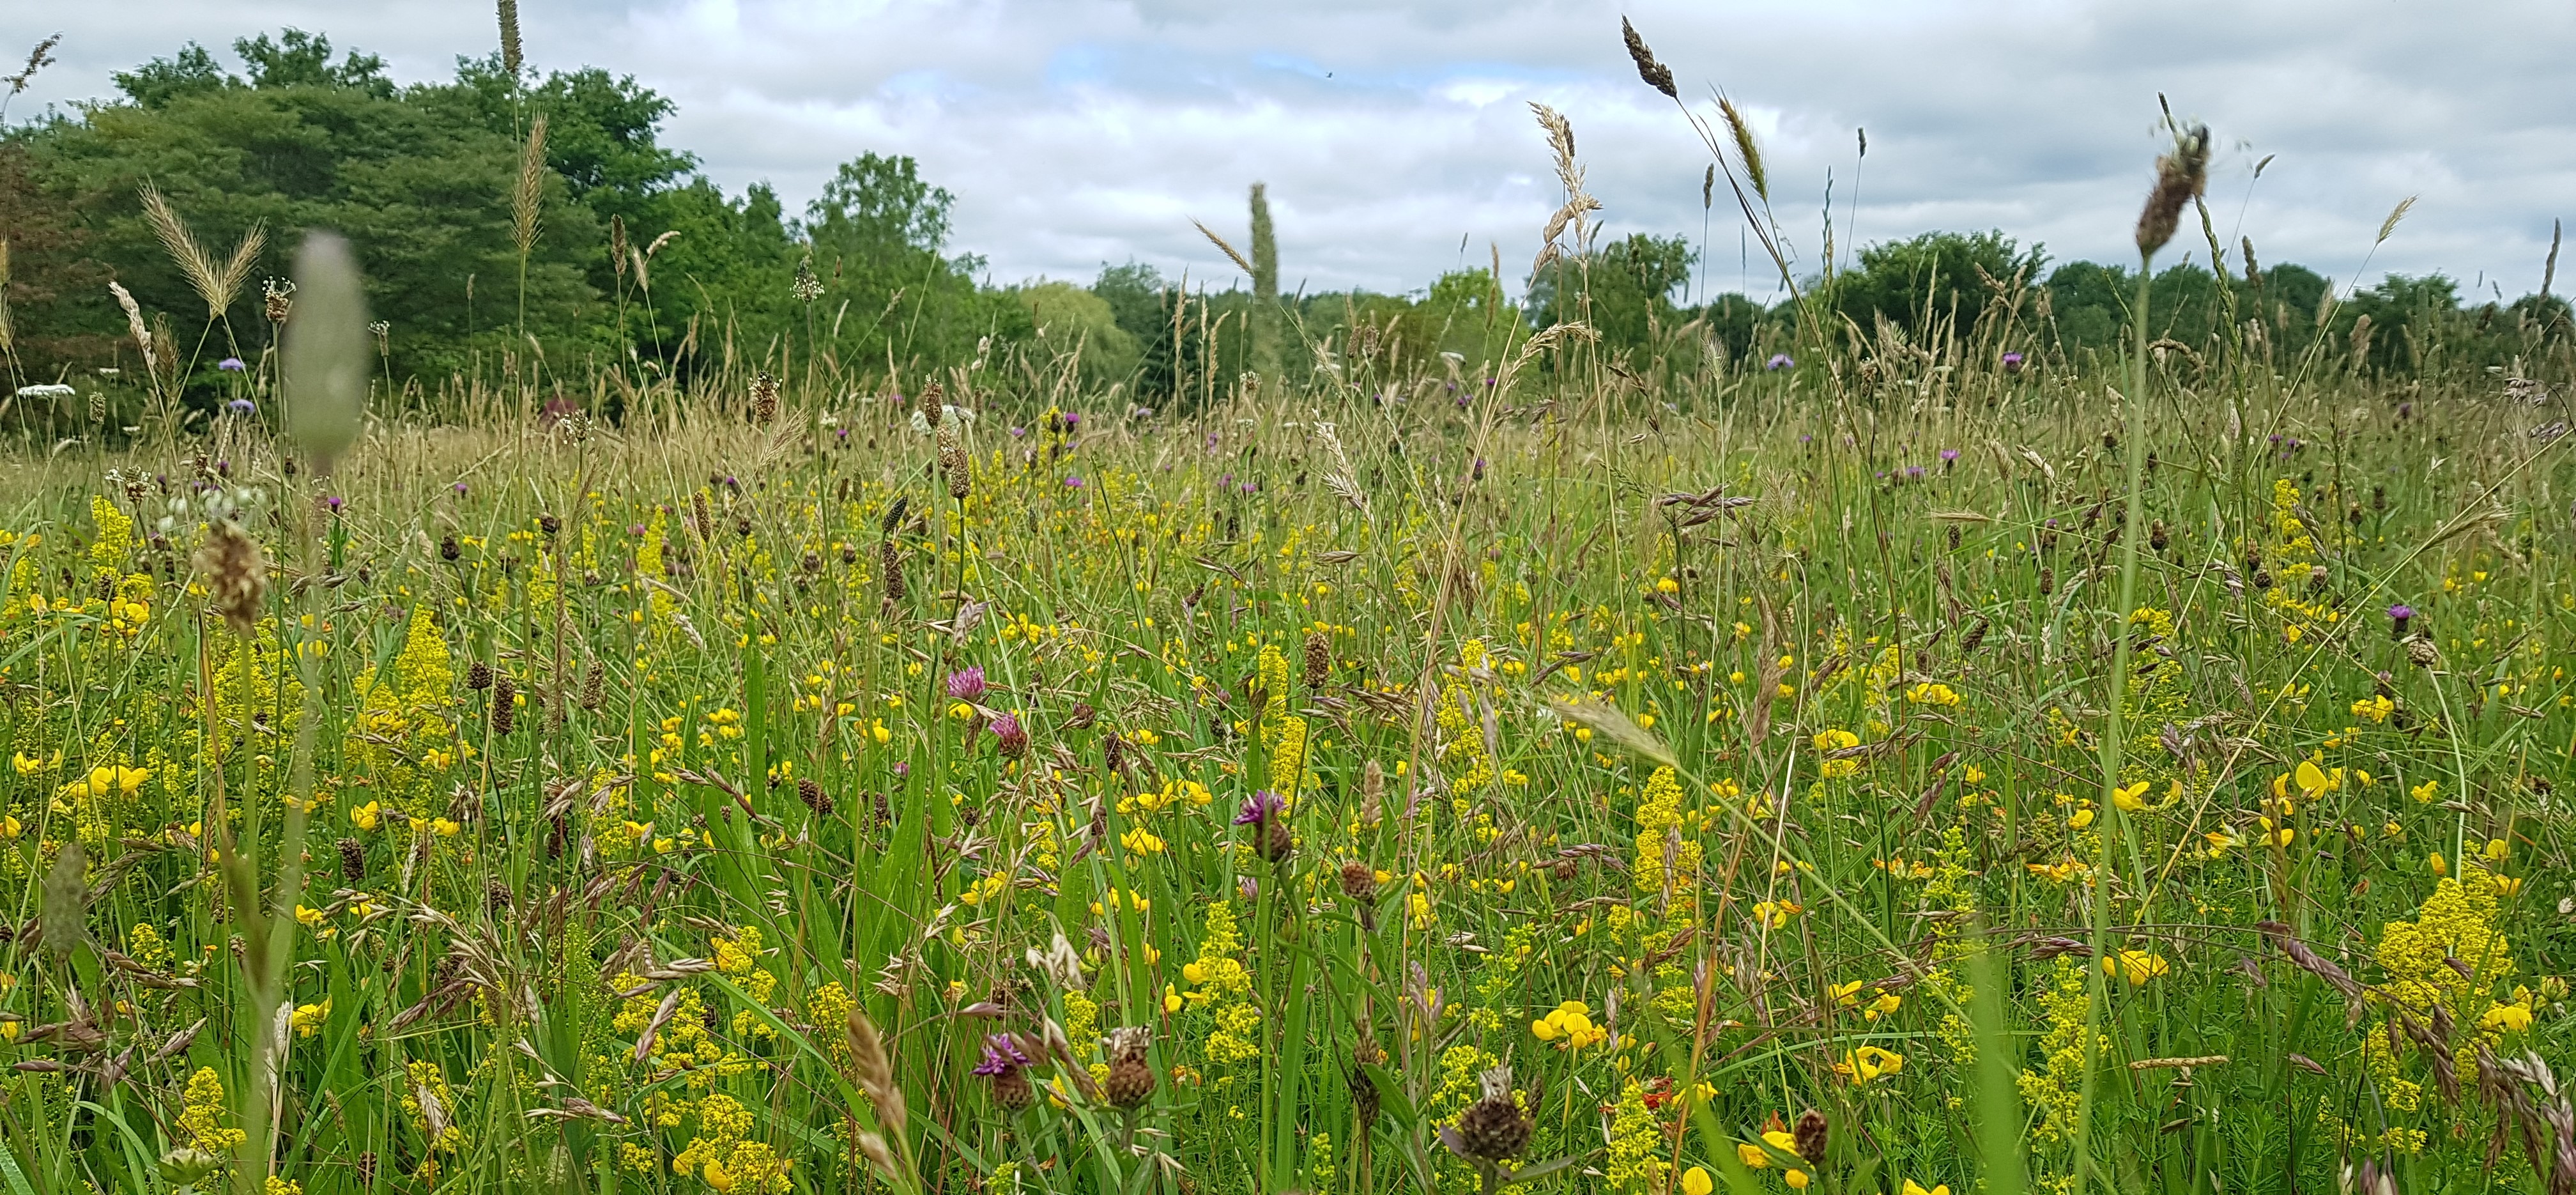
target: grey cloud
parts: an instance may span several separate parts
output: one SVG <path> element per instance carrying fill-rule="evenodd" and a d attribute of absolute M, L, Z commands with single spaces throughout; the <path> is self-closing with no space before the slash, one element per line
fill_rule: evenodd
<path fill-rule="evenodd" d="M 957 247 L 986 254 L 996 278 L 1083 276 L 1130 255 L 1225 286 L 1235 272 L 1187 221 L 1239 231 L 1245 183 L 1270 183 L 1289 284 L 1403 291 L 1461 263 L 1480 264 L 1497 245 L 1508 274 L 1525 268 L 1556 193 L 1526 102 L 1547 101 L 1570 115 L 1609 230 L 1699 234 L 1703 150 L 1670 104 L 1637 82 L 1616 37 L 1620 7 L 1600 0 L 1323 0 L 1259 6 L 1178 0 L 888 0 L 867 4 L 660 0 L 572 5 L 522 0 L 532 62 L 631 72 L 681 105 L 669 135 L 730 189 L 767 178 L 797 208 L 841 161 L 867 150 L 908 153 L 958 196 Z M 2221 236 L 2252 235 L 2265 261 L 2299 260 L 2341 278 L 2387 270 L 2495 277 L 2509 295 L 2536 287 L 2550 220 L 2576 184 L 2576 123 L 2555 74 L 2576 47 L 2576 9 L 2535 0 L 2463 5 L 2400 0 L 2363 9 L 2322 0 L 1910 4 L 1653 0 L 1626 7 L 1698 107 L 1719 80 L 1762 126 L 1778 216 L 1806 270 L 1819 264 L 1827 171 L 1842 246 L 1933 229 L 1998 227 L 2064 258 L 2120 260 L 2152 167 L 2157 91 L 2220 138 L 2210 203 Z M 390 58 L 400 78 L 434 77 L 493 41 L 487 6 L 413 3 L 359 6 L 255 0 L 215 6 L 149 1 L 0 22 L 19 41 L 65 27 L 64 64 L 21 103 L 104 93 L 107 73 L 195 38 L 220 47 L 236 34 L 294 23 Z M 1737 226 L 1723 197 L 1709 224 L 1711 278 L 1734 284 Z M 2389 207 L 2410 193 L 2422 200 L 2389 245 L 2370 244 Z M 1870 129 L 1868 160 L 1855 161 L 1856 127 Z M 2249 192 L 2253 162 L 2279 155 Z"/>

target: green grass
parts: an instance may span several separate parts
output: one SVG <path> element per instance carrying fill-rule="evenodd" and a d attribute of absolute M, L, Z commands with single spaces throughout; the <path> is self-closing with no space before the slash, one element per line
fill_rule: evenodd
<path fill-rule="evenodd" d="M 690 398 L 653 427 L 383 428 L 324 480 L 251 426 L 229 429 L 222 469 L 178 451 L 23 461 L 7 488 L 5 867 L 21 891 L 5 961 L 15 1073 L 0 1082 L 11 1191 L 167 1191 L 160 1158 L 184 1144 L 222 1155 L 224 1183 L 271 1171 L 307 1191 L 776 1189 L 1473 1190 L 1480 1171 L 1441 1145 L 1488 1067 L 1508 1063 L 1535 1130 L 1512 1164 L 1570 1163 L 1531 1182 L 1583 1190 L 1779 1189 L 1793 1168 L 1825 1192 L 2066 1188 L 2290 1191 L 2371 1160 L 2408 1191 L 2542 1189 L 2514 1135 L 2490 1169 L 2478 1059 L 2567 1058 L 2569 682 L 2559 662 L 2576 620 L 2559 448 L 2526 405 L 2174 361 L 2133 419 L 2071 375 L 1927 372 L 1919 400 L 1847 393 L 1811 364 L 1648 419 L 1573 371 L 1521 376 L 1476 408 L 1304 396 L 1134 424 L 1092 407 L 1078 428 L 996 406 L 971 428 L 972 492 L 952 501 L 899 407 L 828 410 L 847 438 L 749 426 L 722 392 Z M 299 913 L 279 985 L 289 1012 L 274 1150 L 231 1150 L 264 1038 L 245 902 Z M 226 494 L 271 565 L 247 640 L 216 616 L 191 564 L 209 493 Z M 1041 1098 L 1012 1115 L 972 1071 L 988 1033 L 1020 1034 Z M 1147 1026 L 1154 1093 L 1133 1113 L 1109 1105 L 1102 1035 Z M 2142 447 L 2136 616 L 2117 608 L 2126 436 Z M 1273 863 L 1234 816 L 1254 790 L 1292 791 L 1293 853 Z M 1829 1128 L 1822 1158 L 1740 1149 L 1812 1108 Z M 2139 807 L 2106 807 L 2099 741 L 2115 701 L 2129 730 L 2115 777 Z M 507 678 L 523 703 L 501 734 L 472 665 Z M 1568 1001 L 1605 1037 L 1582 1044 L 1532 1027 Z M 948 675 L 977 665 L 990 680 L 981 711 L 953 709 Z M 2283 952 L 2291 940 L 2351 973 L 2354 1000 Z M 244 863 L 211 862 L 217 791 Z M 2087 957 L 2095 926 L 2128 964 L 2101 984 Z M 206 1069 L 224 1104 L 190 1121 L 183 1092 Z M 2431 664 L 2413 662 L 2384 611 L 2402 601 Z M 299 751 L 311 758 L 310 826 L 292 825 Z M 867 1066 L 851 1010 L 883 1033 L 886 1069 Z M 1005 714 L 1029 735 L 1016 760 L 982 724 Z M 1039 964 L 1060 934 L 1080 970 Z M 889 541 L 907 593 L 886 599 Z"/>

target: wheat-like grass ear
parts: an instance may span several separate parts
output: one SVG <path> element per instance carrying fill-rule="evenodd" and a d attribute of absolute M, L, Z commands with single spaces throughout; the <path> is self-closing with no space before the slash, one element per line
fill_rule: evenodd
<path fill-rule="evenodd" d="M 546 167 L 545 146 L 547 119 L 542 113 L 533 119 L 524 148 L 513 196 L 513 233 L 516 250 L 523 257 L 531 253 L 541 227 L 542 182 Z"/>
<path fill-rule="evenodd" d="M 208 308 L 210 316 L 221 313 L 225 298 L 218 269 L 180 217 L 156 187 L 146 184 L 140 191 L 143 212 L 161 245 Z"/>
<path fill-rule="evenodd" d="M 1213 230 L 1203 223 L 1194 219 L 1192 223 L 1207 239 L 1217 247 L 1248 276 L 1255 274 L 1251 262 Z"/>

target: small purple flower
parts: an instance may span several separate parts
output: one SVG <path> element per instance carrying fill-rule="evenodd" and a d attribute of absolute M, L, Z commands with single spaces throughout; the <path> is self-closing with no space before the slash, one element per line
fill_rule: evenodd
<path fill-rule="evenodd" d="M 1917 465 L 1906 466 L 1905 473 L 1906 478 L 1910 480 L 1919 480 L 1925 476 L 1926 470 L 1923 466 Z"/>
<path fill-rule="evenodd" d="M 1028 751 L 1029 737 L 1025 729 L 1015 716 L 1003 713 L 992 722 L 991 729 L 997 741 L 997 749 L 1005 758 L 1018 759 Z"/>
<path fill-rule="evenodd" d="M 908 778 L 910 769 L 907 761 L 898 760 L 894 762 L 891 769 L 897 778 Z"/>
<path fill-rule="evenodd" d="M 235 398 L 226 403 L 226 411 L 233 415 L 247 418 L 256 414 L 256 404 L 249 398 Z"/>
<path fill-rule="evenodd" d="M 1775 371 L 1793 368 L 1795 364 L 1794 359 L 1787 353 L 1778 353 L 1769 358 L 1765 366 L 1766 370 Z"/>
<path fill-rule="evenodd" d="M 630 524 L 629 531 L 630 535 L 641 536 L 645 534 L 647 530 L 646 525 L 641 523 Z"/>
<path fill-rule="evenodd" d="M 1276 864 L 1285 862 L 1293 852 L 1294 842 L 1285 814 L 1285 800 L 1281 795 L 1264 790 L 1247 799 L 1233 824 L 1253 826 L 1254 830 L 1253 846 L 1263 860 Z"/>
<path fill-rule="evenodd" d="M 2002 366 L 2006 373 L 2019 373 L 2023 367 L 2025 362 L 2024 355 L 2019 352 L 2007 352 L 2000 357 Z"/>
<path fill-rule="evenodd" d="M 1010 1033 L 988 1035 L 982 1050 L 982 1060 L 970 1073 L 986 1076 L 998 1076 L 1011 1070 L 1033 1065 L 1032 1060 L 1020 1050 Z"/>
<path fill-rule="evenodd" d="M 336 494 L 325 498 L 325 505 L 333 514 L 338 512 L 344 507 L 344 499 Z"/>
<path fill-rule="evenodd" d="M 2417 613 L 2409 606 L 2401 603 L 2390 606 L 2387 612 L 2392 621 L 2392 638 L 2402 639 L 2406 636 L 2409 622 Z"/>
<path fill-rule="evenodd" d="M 453 484 L 453 492 L 455 496 L 462 497 L 466 495 L 468 490 L 467 483 L 459 481 Z"/>
<path fill-rule="evenodd" d="M 1076 429 L 1081 419 L 1079 413 L 1065 412 L 1060 415 L 1062 431 L 1070 432 Z"/>
<path fill-rule="evenodd" d="M 1258 484 L 1250 481 L 1246 481 L 1241 483 L 1239 488 L 1242 493 L 1249 494 L 1254 493 L 1258 491 Z"/>
<path fill-rule="evenodd" d="M 1015 439 L 1022 438 L 1026 435 L 1026 428 L 1019 426 L 1013 426 L 1008 429 L 1010 436 Z"/>
<path fill-rule="evenodd" d="M 1939 451 L 1939 459 L 1946 463 L 1955 462 L 1960 456 L 1959 450 L 1952 448 L 1946 448 Z"/>
<path fill-rule="evenodd" d="M 1264 826 L 1270 818 L 1284 812 L 1284 797 L 1263 789 L 1245 800 L 1232 824 Z"/>
<path fill-rule="evenodd" d="M 982 666 L 978 665 L 952 672 L 946 680 L 946 691 L 951 699 L 966 702 L 980 702 L 986 694 L 988 686 L 985 671 Z"/>
<path fill-rule="evenodd" d="M 848 428 L 844 427 L 842 428 L 836 428 L 836 435 L 839 440 L 846 442 L 850 433 Z"/>
<path fill-rule="evenodd" d="M 246 364 L 240 359 L 236 357 L 226 357 L 217 363 L 217 367 L 220 371 L 237 373 L 246 371 Z"/>
<path fill-rule="evenodd" d="M 1067 488 L 1077 490 L 1082 488 L 1084 484 L 1083 480 L 1077 476 L 1069 476 L 1064 479 L 1064 483 Z"/>

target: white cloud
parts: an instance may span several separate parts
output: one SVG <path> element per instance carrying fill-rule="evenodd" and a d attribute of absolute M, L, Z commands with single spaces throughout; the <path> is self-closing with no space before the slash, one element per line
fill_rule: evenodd
<path fill-rule="evenodd" d="M 995 277 L 1088 277 L 1101 263 L 1134 257 L 1224 285 L 1235 272 L 1188 224 L 1192 216 L 1237 236 L 1248 182 L 1269 182 L 1287 286 L 1407 290 L 1498 245 L 1508 273 L 1524 268 L 1556 194 L 1528 100 L 1565 110 L 1611 230 L 1699 234 L 1703 150 L 1670 104 L 1637 82 L 1616 35 L 1620 8 L 1602 0 L 1321 0 L 1257 7 L 1198 0 L 876 0 L 866 3 L 651 0 L 632 4 L 523 1 L 529 58 L 539 66 L 598 65 L 637 76 L 681 105 L 667 136 L 731 190 L 766 178 L 798 207 L 842 161 L 868 150 L 911 154 L 958 198 L 956 247 L 987 255 Z M 1817 265 L 1827 171 L 1842 242 L 1989 226 L 2047 244 L 2052 256 L 2121 260 L 2155 150 L 2156 93 L 2214 128 L 2221 148 L 2209 199 L 2220 236 L 2252 235 L 2264 261 L 2298 260 L 2343 279 L 2363 268 L 2493 278 L 2509 296 L 2535 288 L 2551 221 L 2576 187 L 2576 110 L 2563 103 L 2557 71 L 2576 49 L 2576 9 L 2543 0 L 2354 6 L 2321 0 L 1942 3 L 1640 0 L 1627 10 L 1699 107 L 1721 79 L 1761 132 L 1778 215 L 1807 270 Z M 15 42 L 66 29 L 62 60 L 14 109 L 108 92 L 107 74 L 194 38 L 220 48 L 237 34 L 294 24 L 388 57 L 402 79 L 434 78 L 494 40 L 488 7 L 420 2 L 357 5 L 261 0 L 222 5 L 140 0 L 2 18 L 0 34 Z M 1737 230 L 1722 193 L 1710 223 L 1710 275 L 1734 284 Z M 2399 232 L 2373 255 L 2371 241 L 2388 209 L 2410 193 L 2421 199 Z M 1855 130 L 1865 126 L 1870 154 L 1856 162 Z M 2278 155 L 2249 189 L 2253 163 Z"/>

